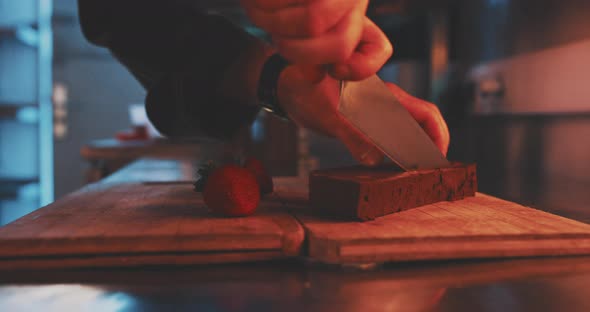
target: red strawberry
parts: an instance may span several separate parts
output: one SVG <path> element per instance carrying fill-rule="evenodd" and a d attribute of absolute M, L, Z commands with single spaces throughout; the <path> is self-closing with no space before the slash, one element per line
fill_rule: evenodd
<path fill-rule="evenodd" d="M 204 186 L 203 197 L 206 204 L 214 213 L 229 216 L 245 216 L 253 214 L 258 206 L 260 201 L 260 189 L 255 175 L 250 171 L 235 165 L 225 165 L 213 171 L 208 175 Z"/>
<path fill-rule="evenodd" d="M 260 161 L 251 157 L 247 159 L 244 164 L 244 167 L 254 173 L 257 179 L 260 189 L 261 195 L 265 195 L 273 192 L 273 181 Z"/>

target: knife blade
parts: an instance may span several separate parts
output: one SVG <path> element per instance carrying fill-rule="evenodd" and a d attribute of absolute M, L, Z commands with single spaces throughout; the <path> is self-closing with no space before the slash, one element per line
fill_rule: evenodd
<path fill-rule="evenodd" d="M 342 81 L 339 106 L 339 111 L 344 118 L 365 136 L 390 159 L 406 171 L 422 169 L 431 169 L 449 167 L 449 163 L 431 139 L 389 89 L 381 79 L 375 75 L 361 81 Z"/>

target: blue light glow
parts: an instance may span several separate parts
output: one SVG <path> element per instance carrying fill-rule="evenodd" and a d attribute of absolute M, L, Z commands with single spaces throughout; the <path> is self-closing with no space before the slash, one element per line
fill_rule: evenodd
<path fill-rule="evenodd" d="M 26 107 L 18 110 L 16 116 L 19 121 L 25 123 L 29 123 L 33 124 L 38 122 L 39 120 L 39 110 L 35 107 Z"/>
<path fill-rule="evenodd" d="M 38 50 L 39 75 L 38 98 L 40 114 L 39 125 L 39 131 L 40 153 L 39 157 L 40 167 L 40 184 L 41 190 L 40 203 L 41 207 L 52 202 L 54 198 L 53 141 L 53 128 L 52 89 L 52 68 L 53 48 L 51 23 L 52 9 L 52 0 L 39 0 L 38 13 L 38 35 L 39 39 Z"/>

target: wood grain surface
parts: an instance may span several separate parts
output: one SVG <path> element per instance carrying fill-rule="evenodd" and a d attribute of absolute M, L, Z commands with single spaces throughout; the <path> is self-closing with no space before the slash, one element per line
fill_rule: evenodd
<path fill-rule="evenodd" d="M 342 264 L 348 263 L 384 262 L 478 258 L 490 258 L 538 256 L 573 255 L 590 254 L 590 225 L 571 220 L 479 193 L 476 196 L 453 202 L 441 202 L 387 216 L 368 222 L 350 222 L 322 219 L 312 216 L 307 211 L 297 214 L 299 219 L 305 227 L 309 246 L 308 252 L 310 257 L 321 262 Z"/>
<path fill-rule="evenodd" d="M 400 172 L 399 168 L 390 166 L 386 167 L 368 168 L 359 166 L 354 167 L 319 170 L 311 173 L 309 180 L 310 188 L 309 197 L 311 206 L 319 213 L 334 218 L 358 220 L 372 220 L 379 217 L 425 205 L 443 201 L 453 201 L 476 195 L 477 188 L 476 165 L 455 163 L 451 167 L 441 169 Z"/>
<path fill-rule="evenodd" d="M 523 257 L 590 254 L 590 225 L 564 218 L 482 194 L 452 202 L 440 202 L 386 216 L 367 222 L 340 221 L 322 217 L 308 203 L 308 180 L 298 178 L 275 178 L 276 192 L 266 197 L 257 213 L 247 218 L 221 218 L 210 215 L 199 194 L 193 192 L 191 183 L 170 181 L 169 176 L 188 177 L 186 165 L 151 161 L 138 163 L 111 181 L 90 185 L 20 219 L 0 229 L 0 269 L 23 269 L 87 267 L 128 267 L 150 265 L 181 265 L 253 261 L 305 256 L 312 261 L 336 264 L 348 264 L 426 260 Z"/>
<path fill-rule="evenodd" d="M 180 258 L 189 256 L 195 263 L 233 261 L 241 261 L 240 253 L 248 261 L 258 259 L 268 259 L 270 254 L 279 257 L 299 255 L 304 234 L 302 228 L 294 218 L 281 210 L 280 205 L 272 202 L 262 204 L 257 214 L 247 218 L 224 218 L 210 215 L 202 200 L 201 195 L 194 192 L 191 184 L 103 184 L 89 186 L 0 229 L 0 260 L 11 261 L 43 257 L 54 259 L 61 256 L 65 260 L 95 258 L 85 263 L 96 263 L 101 259 L 113 264 L 134 255 L 140 256 L 136 262 L 149 263 L 151 258 L 157 263 L 166 262 L 174 255 Z"/>

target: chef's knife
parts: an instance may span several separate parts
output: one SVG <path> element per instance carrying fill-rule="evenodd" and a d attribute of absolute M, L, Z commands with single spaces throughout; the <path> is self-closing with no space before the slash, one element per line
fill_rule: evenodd
<path fill-rule="evenodd" d="M 362 133 L 389 158 L 407 172 L 411 170 L 440 168 L 449 166 L 449 163 L 430 138 L 405 108 L 400 103 L 381 79 L 374 75 L 367 79 L 360 81 L 343 81 L 341 87 L 339 110 L 343 117 Z"/>

